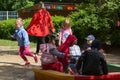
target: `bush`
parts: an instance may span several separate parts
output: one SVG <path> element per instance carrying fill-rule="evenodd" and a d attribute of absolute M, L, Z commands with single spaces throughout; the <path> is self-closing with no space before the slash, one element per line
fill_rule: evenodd
<path fill-rule="evenodd" d="M 83 4 L 77 5 L 77 11 L 74 12 L 69 15 L 69 16 L 71 19 L 73 23 L 73 27 L 72 29 L 74 33 L 78 38 L 80 43 L 82 43 L 86 40 L 84 39 L 87 35 L 91 34 L 95 35 L 96 38 L 101 40 L 103 43 L 104 45 L 106 42 L 110 42 L 113 46 L 115 44 L 120 45 L 120 43 L 117 42 L 120 41 L 120 36 L 116 36 L 116 35 L 120 35 L 119 31 L 120 29 L 120 27 L 118 27 L 117 28 L 116 23 L 118 19 L 117 10 L 119 10 L 120 4 L 120 2 L 112 0 L 109 1 L 107 1 L 103 3 L 99 6 L 98 5 L 98 4 L 93 3 Z"/>
<path fill-rule="evenodd" d="M 66 17 L 60 16 L 52 16 L 52 19 L 54 26 L 56 30 L 55 32 L 58 33 L 63 21 L 65 18 Z"/>
<path fill-rule="evenodd" d="M 15 26 L 14 22 L 15 24 L 15 19 L 8 19 L 10 20 L 5 20 L 0 22 L 0 39 L 10 39 L 10 35 L 14 33 L 15 31 Z M 53 23 L 56 29 L 56 33 L 59 32 L 59 29 L 63 20 L 64 20 L 64 17 L 60 16 L 52 16 Z M 24 22 L 24 27 L 26 28 L 29 24 L 31 20 L 31 18 L 27 18 L 29 19 L 25 19 Z M 30 37 L 31 42 L 32 41 L 36 41 L 35 37 L 31 36 Z"/>
<path fill-rule="evenodd" d="M 14 32 L 15 28 L 14 26 L 16 25 L 14 25 L 15 19 L 10 19 L 12 20 L 5 20 L 0 22 L 0 38 L 3 39 L 9 39 L 11 34 Z"/>

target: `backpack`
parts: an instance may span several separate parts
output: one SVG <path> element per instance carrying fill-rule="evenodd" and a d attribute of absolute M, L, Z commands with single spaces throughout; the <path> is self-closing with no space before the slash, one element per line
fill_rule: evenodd
<path fill-rule="evenodd" d="M 50 53 L 49 50 L 57 47 L 53 46 L 53 44 L 46 43 L 48 44 L 41 44 L 40 47 L 41 53 L 42 51 L 41 58 L 40 59 L 42 64 L 47 64 L 56 62 L 57 60 L 56 56 Z"/>

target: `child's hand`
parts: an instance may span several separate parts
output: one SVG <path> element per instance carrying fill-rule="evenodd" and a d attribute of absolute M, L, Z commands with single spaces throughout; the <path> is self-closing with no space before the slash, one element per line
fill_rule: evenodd
<path fill-rule="evenodd" d="M 50 32 L 53 33 L 55 32 L 55 29 L 51 29 Z"/>
<path fill-rule="evenodd" d="M 99 52 L 103 54 L 104 55 L 105 55 L 105 51 L 102 49 L 100 49 Z"/>
<path fill-rule="evenodd" d="M 12 35 L 9 36 L 12 38 L 14 38 L 14 36 Z"/>
<path fill-rule="evenodd" d="M 91 47 L 89 47 L 85 50 L 90 51 L 91 49 Z"/>
<path fill-rule="evenodd" d="M 71 54 L 67 54 L 67 55 L 69 58 L 73 56 Z"/>

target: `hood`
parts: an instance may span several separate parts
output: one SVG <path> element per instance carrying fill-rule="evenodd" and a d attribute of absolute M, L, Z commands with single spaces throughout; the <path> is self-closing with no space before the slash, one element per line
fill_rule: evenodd
<path fill-rule="evenodd" d="M 100 40 L 94 40 L 91 45 L 92 48 L 95 48 L 100 49 L 101 44 L 100 46 L 101 43 Z"/>
<path fill-rule="evenodd" d="M 78 39 L 73 35 L 69 35 L 65 42 L 66 43 L 63 43 L 60 47 L 59 45 L 59 49 L 58 47 L 59 51 L 63 52 L 67 50 L 65 49 L 68 49 L 72 44 L 73 46 L 73 43 Z"/>
<path fill-rule="evenodd" d="M 74 42 L 78 39 L 73 35 L 69 35 L 64 44 L 68 45 L 69 46 L 70 46 L 74 43 L 76 43 Z"/>

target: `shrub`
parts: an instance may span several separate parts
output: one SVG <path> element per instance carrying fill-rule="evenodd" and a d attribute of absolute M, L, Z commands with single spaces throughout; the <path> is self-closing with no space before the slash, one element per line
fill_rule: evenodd
<path fill-rule="evenodd" d="M 0 22 L 0 39 L 10 39 L 10 35 L 14 33 L 15 31 L 15 26 L 14 22 L 15 24 L 15 19 L 8 19 L 10 20 L 5 20 Z M 59 29 L 63 20 L 64 20 L 64 17 L 60 16 L 52 16 L 53 24 L 54 25 L 56 29 L 56 33 L 59 32 Z M 26 28 L 29 24 L 31 20 L 31 18 L 27 18 L 29 19 L 25 19 L 24 22 L 24 27 Z M 32 36 L 30 36 L 30 40 L 32 41 L 36 41 L 36 38 Z"/>
<path fill-rule="evenodd" d="M 119 30 L 120 28 L 116 26 L 117 18 L 118 20 L 117 13 L 118 15 L 117 10 L 119 10 L 120 4 L 120 2 L 112 0 L 108 1 L 107 1 L 103 3 L 99 6 L 94 3 L 83 4 L 77 5 L 77 11 L 74 12 L 69 15 L 69 16 L 71 19 L 73 23 L 73 28 L 72 28 L 74 33 L 78 38 L 80 43 L 83 43 L 85 40 L 84 39 L 87 35 L 92 34 L 94 34 L 96 38 L 100 39 L 103 43 L 103 44 L 107 42 L 109 42 L 113 45 L 115 44 L 120 45 L 120 43 L 117 42 L 120 41 L 120 37 L 115 35 L 120 35 Z"/>
<path fill-rule="evenodd" d="M 14 32 L 15 26 L 14 28 L 15 24 L 14 26 L 15 19 L 10 19 L 12 20 L 5 20 L 0 22 L 0 38 L 3 39 L 9 39 L 11 34 Z"/>

